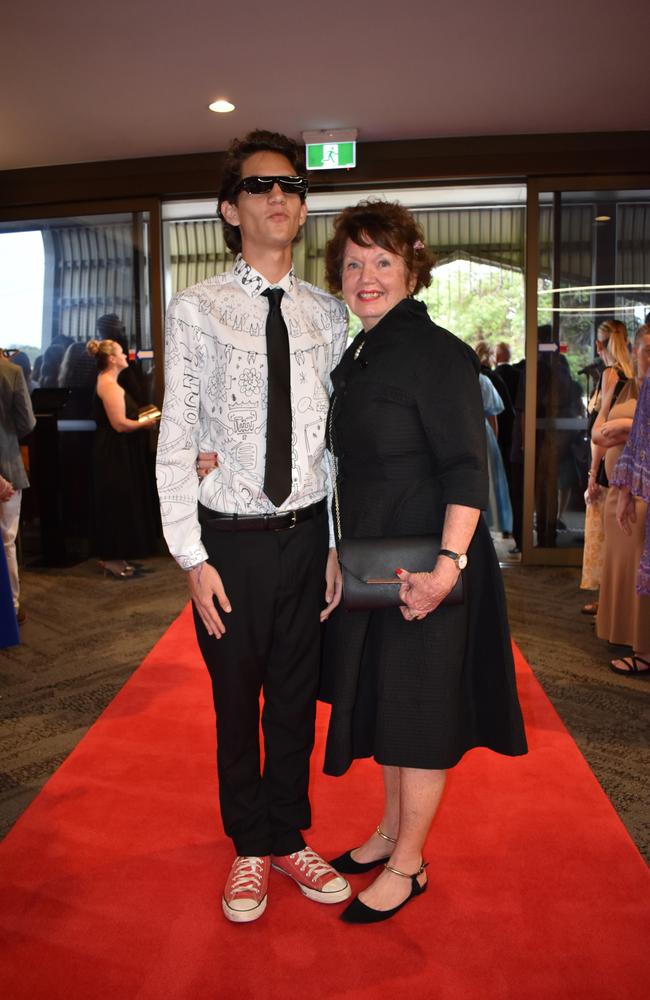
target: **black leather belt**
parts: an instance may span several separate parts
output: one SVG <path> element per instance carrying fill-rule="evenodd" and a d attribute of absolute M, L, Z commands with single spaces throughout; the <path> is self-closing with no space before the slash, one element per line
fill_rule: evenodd
<path fill-rule="evenodd" d="M 199 503 L 199 522 L 216 530 L 229 531 L 275 531 L 291 529 L 297 524 L 310 519 L 325 511 L 326 507 L 326 499 L 309 506 L 285 513 L 264 515 L 250 515 L 228 514 L 212 510 Z"/>

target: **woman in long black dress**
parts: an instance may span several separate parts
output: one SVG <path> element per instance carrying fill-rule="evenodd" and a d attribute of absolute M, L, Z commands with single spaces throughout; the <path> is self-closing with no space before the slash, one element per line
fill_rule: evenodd
<path fill-rule="evenodd" d="M 364 326 L 333 373 L 332 436 L 337 462 L 343 538 L 441 534 L 444 550 L 429 573 L 412 573 L 397 566 L 403 608 L 369 612 L 334 611 L 327 627 L 323 671 L 323 696 L 332 702 L 324 771 L 343 775 L 354 758 L 373 756 L 383 767 L 386 806 L 378 828 L 365 843 L 332 862 L 341 872 L 356 873 L 386 865 L 374 882 L 344 911 L 343 920 L 368 923 L 386 919 L 426 888 L 422 849 L 442 793 L 446 769 L 454 766 L 468 749 L 480 745 L 513 756 L 527 751 L 517 694 L 501 576 L 489 532 L 480 514 L 488 499 L 485 431 L 476 354 L 453 335 L 432 323 L 423 304 L 409 297 L 429 283 L 432 260 L 412 215 L 400 205 L 372 201 L 345 210 L 337 219 L 326 257 L 329 286 L 342 295 Z M 460 606 L 438 606 L 463 572 L 465 599 Z"/>
<path fill-rule="evenodd" d="M 119 374 L 128 367 L 128 359 L 120 345 L 114 340 L 91 340 L 86 347 L 96 359 L 98 372 L 94 411 L 97 426 L 93 455 L 93 515 L 95 548 L 105 572 L 115 577 L 124 579 L 134 576 L 135 569 L 125 558 L 134 559 L 150 554 L 155 550 L 157 513 L 147 461 L 146 436 L 141 433 L 159 419 L 160 413 L 153 408 L 140 417 L 137 405 L 118 383 Z"/>

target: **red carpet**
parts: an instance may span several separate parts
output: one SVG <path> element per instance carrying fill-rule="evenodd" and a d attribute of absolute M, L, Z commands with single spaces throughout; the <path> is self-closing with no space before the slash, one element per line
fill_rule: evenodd
<path fill-rule="evenodd" d="M 0 991 L 6 1000 L 223 1000 L 345 998 L 352 1000 L 542 1000 L 640 1000 L 648 995 L 650 965 L 644 946 L 650 914 L 647 869 L 597 782 L 520 655 L 518 677 L 531 748 L 529 757 L 512 760 L 475 750 L 452 773 L 427 849 L 430 891 L 391 922 L 375 927 L 350 927 L 335 919 L 340 908 L 312 904 L 281 876 L 272 877 L 268 910 L 257 925 L 230 926 L 221 915 L 220 894 L 232 851 L 222 836 L 215 806 L 214 739 L 209 683 L 194 643 L 190 616 L 186 609 L 0 846 Z M 380 770 L 370 762 L 359 762 L 343 780 L 320 774 L 326 712 L 321 710 L 313 773 L 314 822 L 309 842 L 329 857 L 361 841 L 380 815 Z M 359 890 L 372 875 L 352 880 Z"/>

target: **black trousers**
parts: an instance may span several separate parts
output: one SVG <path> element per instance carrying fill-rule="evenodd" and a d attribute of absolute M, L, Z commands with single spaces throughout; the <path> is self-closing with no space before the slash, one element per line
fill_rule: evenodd
<path fill-rule="evenodd" d="M 195 609 L 194 616 L 199 645 L 212 681 L 217 727 L 217 761 L 222 822 L 227 835 L 232 838 L 238 855 L 286 855 L 305 847 L 301 831 L 310 825 L 311 815 L 308 792 L 310 754 L 313 748 L 316 699 L 320 658 L 320 611 L 324 607 L 325 576 L 328 548 L 327 516 L 324 509 L 313 518 L 286 530 L 227 532 L 214 529 L 202 518 L 202 539 L 212 564 L 221 575 L 233 611 L 222 615 L 227 633 L 220 639 L 209 636 Z M 260 762 L 260 691 L 265 696 L 261 722 L 264 742 L 264 766 Z"/>

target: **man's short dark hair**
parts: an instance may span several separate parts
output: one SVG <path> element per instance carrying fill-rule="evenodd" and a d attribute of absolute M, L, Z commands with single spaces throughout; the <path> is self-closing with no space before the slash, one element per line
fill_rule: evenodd
<path fill-rule="evenodd" d="M 222 172 L 218 196 L 218 212 L 223 224 L 225 242 L 230 251 L 235 254 L 240 253 L 242 248 L 240 227 L 229 224 L 224 217 L 221 210 L 222 201 L 236 204 L 237 196 L 234 191 L 242 178 L 241 173 L 242 164 L 249 157 L 260 152 L 273 152 L 283 156 L 291 163 L 294 174 L 306 178 L 306 172 L 303 148 L 293 140 L 282 134 L 263 130 L 254 130 L 241 139 L 234 139 L 227 151 Z"/>

